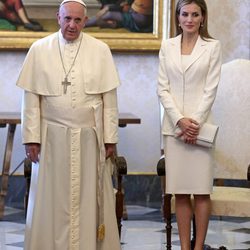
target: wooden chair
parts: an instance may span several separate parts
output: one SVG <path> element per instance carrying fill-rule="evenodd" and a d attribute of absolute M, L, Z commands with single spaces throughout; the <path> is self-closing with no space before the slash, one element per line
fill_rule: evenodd
<path fill-rule="evenodd" d="M 250 217 L 250 165 L 249 167 L 250 159 L 249 149 L 250 137 L 250 124 L 249 120 L 250 108 L 250 98 L 249 100 L 250 86 L 249 82 L 250 76 L 250 61 L 243 59 L 237 59 L 222 65 L 221 77 L 216 100 L 213 107 L 214 123 L 220 126 L 216 143 L 215 154 L 215 182 L 214 191 L 211 196 L 212 206 L 212 215 L 221 216 Z M 163 185 L 163 213 L 166 223 L 167 245 L 167 249 L 171 250 L 171 213 L 174 213 L 174 202 L 170 195 L 166 195 L 164 189 L 164 182 Z M 157 165 L 158 176 L 162 176 L 163 182 L 165 179 L 165 158 L 162 156 Z M 225 186 L 225 180 L 238 180 L 240 184 L 244 181 L 248 184 L 241 187 Z M 195 233 L 193 236 L 193 243 L 195 240 Z M 220 248 L 225 250 L 225 247 Z"/>
<path fill-rule="evenodd" d="M 116 215 L 119 234 L 119 236 L 121 236 L 121 232 L 122 224 L 121 222 L 123 217 L 124 199 L 124 194 L 122 186 L 122 180 L 123 176 L 127 174 L 127 164 L 125 158 L 121 156 L 115 156 L 112 160 L 113 163 L 115 167 L 114 170 L 114 187 L 116 191 Z M 28 201 L 30 187 L 31 177 L 32 166 L 31 161 L 26 158 L 24 161 L 24 176 L 26 180 L 26 191 L 24 200 L 25 206 L 25 214 L 27 213 Z"/>

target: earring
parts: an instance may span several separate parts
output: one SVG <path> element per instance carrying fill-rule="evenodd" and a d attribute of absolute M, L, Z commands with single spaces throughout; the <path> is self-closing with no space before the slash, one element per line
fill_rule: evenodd
<path fill-rule="evenodd" d="M 200 25 L 201 29 L 204 25 L 202 22 Z"/>
<path fill-rule="evenodd" d="M 178 26 L 181 27 L 180 23 L 179 22 Z"/>

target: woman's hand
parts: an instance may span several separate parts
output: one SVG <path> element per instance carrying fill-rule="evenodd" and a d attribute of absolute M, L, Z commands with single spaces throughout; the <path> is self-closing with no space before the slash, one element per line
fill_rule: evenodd
<path fill-rule="evenodd" d="M 197 137 L 199 133 L 199 129 L 200 127 L 198 122 L 191 118 L 185 118 L 187 117 L 180 119 L 177 124 L 178 126 L 181 130 L 182 131 L 179 136 L 183 136 L 184 142 L 190 144 L 196 144 Z"/>

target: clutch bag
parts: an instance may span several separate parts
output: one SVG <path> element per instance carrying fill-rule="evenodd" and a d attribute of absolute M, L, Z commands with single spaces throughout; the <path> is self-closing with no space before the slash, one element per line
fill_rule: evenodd
<path fill-rule="evenodd" d="M 212 148 L 215 143 L 215 142 L 219 128 L 219 126 L 207 123 L 204 123 L 202 127 L 200 128 L 198 138 L 197 136 L 196 145 Z M 175 130 L 175 138 L 182 139 L 183 141 L 183 136 L 178 136 L 178 133 L 179 135 L 181 131 L 179 127 L 178 126 Z"/>

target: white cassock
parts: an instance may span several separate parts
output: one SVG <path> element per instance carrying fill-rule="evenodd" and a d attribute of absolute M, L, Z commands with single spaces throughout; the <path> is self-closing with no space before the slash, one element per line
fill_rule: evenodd
<path fill-rule="evenodd" d="M 31 48 L 25 60 L 17 85 L 24 89 L 24 93 L 22 113 L 22 131 L 23 143 L 35 142 L 41 143 L 40 164 L 33 164 L 25 237 L 25 250 L 121 250 L 115 214 L 114 195 L 111 178 L 111 169 L 105 160 L 105 152 L 104 143 L 117 143 L 118 125 L 118 114 L 116 92 L 119 81 L 110 51 L 107 45 L 83 33 L 75 42 L 65 42 L 60 31 L 34 43 Z M 62 84 L 65 74 L 60 57 L 59 48 L 59 42 L 66 74 L 70 69 L 79 46 L 81 47 L 68 77 L 71 84 L 67 86 L 67 90 L 64 94 Z M 106 229 L 104 240 L 97 241 L 97 230 L 100 223 L 104 223 Z"/>

